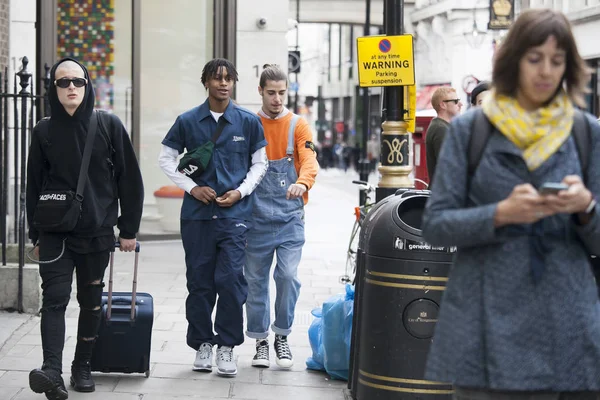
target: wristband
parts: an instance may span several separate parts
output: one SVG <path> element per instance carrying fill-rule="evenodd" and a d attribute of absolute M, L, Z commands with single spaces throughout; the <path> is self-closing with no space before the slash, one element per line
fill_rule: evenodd
<path fill-rule="evenodd" d="M 593 196 L 592 199 L 590 203 L 584 212 L 586 214 L 592 214 L 595 210 L 597 203 L 596 199 Z"/>

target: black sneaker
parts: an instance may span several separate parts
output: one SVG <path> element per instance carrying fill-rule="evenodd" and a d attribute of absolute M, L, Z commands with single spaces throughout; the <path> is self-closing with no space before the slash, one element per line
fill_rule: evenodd
<path fill-rule="evenodd" d="M 252 366 L 257 367 L 267 368 L 270 366 L 269 355 L 269 346 L 268 339 L 256 339 L 256 354 L 252 360 Z"/>
<path fill-rule="evenodd" d="M 88 361 L 73 361 L 71 369 L 71 374 L 70 383 L 74 390 L 78 392 L 95 392 L 95 384 L 92 378 L 91 373 L 91 367 L 89 359 Z"/>
<path fill-rule="evenodd" d="M 29 384 L 32 391 L 36 393 L 45 393 L 47 400 L 64 400 L 68 398 L 68 393 L 65 387 L 64 382 L 59 372 L 51 369 L 33 369 L 29 375 Z"/>
<path fill-rule="evenodd" d="M 293 366 L 293 359 L 291 351 L 287 340 L 287 336 L 275 335 L 274 347 L 276 354 L 276 362 L 279 367 L 288 369 Z"/>

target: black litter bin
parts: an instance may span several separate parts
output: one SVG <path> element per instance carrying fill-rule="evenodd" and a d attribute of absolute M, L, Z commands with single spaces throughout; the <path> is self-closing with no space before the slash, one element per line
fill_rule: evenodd
<path fill-rule="evenodd" d="M 450 384 L 424 380 L 424 374 L 427 355 L 433 336 L 442 294 L 445 288 L 454 248 L 436 247 L 424 242 L 421 235 L 422 214 L 430 192 L 404 189 L 380 201 L 369 213 L 364 223 L 359 245 L 351 353 L 349 386 L 353 400 L 410 399 L 449 399 L 453 393 Z"/>

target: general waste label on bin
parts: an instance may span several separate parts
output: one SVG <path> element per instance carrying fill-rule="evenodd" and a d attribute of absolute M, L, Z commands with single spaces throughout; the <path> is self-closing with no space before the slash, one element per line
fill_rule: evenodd
<path fill-rule="evenodd" d="M 395 237 L 394 242 L 394 249 L 404 251 L 418 251 L 433 252 L 452 253 L 456 252 L 457 248 L 455 247 L 433 246 L 425 242 L 415 241 L 399 237 Z"/>
<path fill-rule="evenodd" d="M 397 35 L 395 36 L 373 36 L 357 38 L 357 42 L 359 85 L 363 87 L 396 86 L 415 85 L 415 78 L 413 44 L 413 39 L 412 35 Z"/>

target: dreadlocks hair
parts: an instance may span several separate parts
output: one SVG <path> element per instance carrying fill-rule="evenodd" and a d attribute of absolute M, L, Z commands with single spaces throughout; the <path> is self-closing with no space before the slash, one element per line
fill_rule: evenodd
<path fill-rule="evenodd" d="M 238 81 L 238 74 L 236 69 L 232 63 L 229 60 L 221 58 L 217 58 L 210 61 L 204 66 L 201 77 L 201 81 L 203 85 L 206 85 L 206 82 L 218 74 L 221 67 L 223 67 L 226 69 L 228 76 L 236 82 Z"/>
<path fill-rule="evenodd" d="M 287 76 L 285 72 L 276 64 L 263 64 L 263 70 L 260 77 L 259 83 L 260 87 L 264 89 L 264 88 L 269 80 L 274 81 L 285 81 L 287 86 Z"/>

